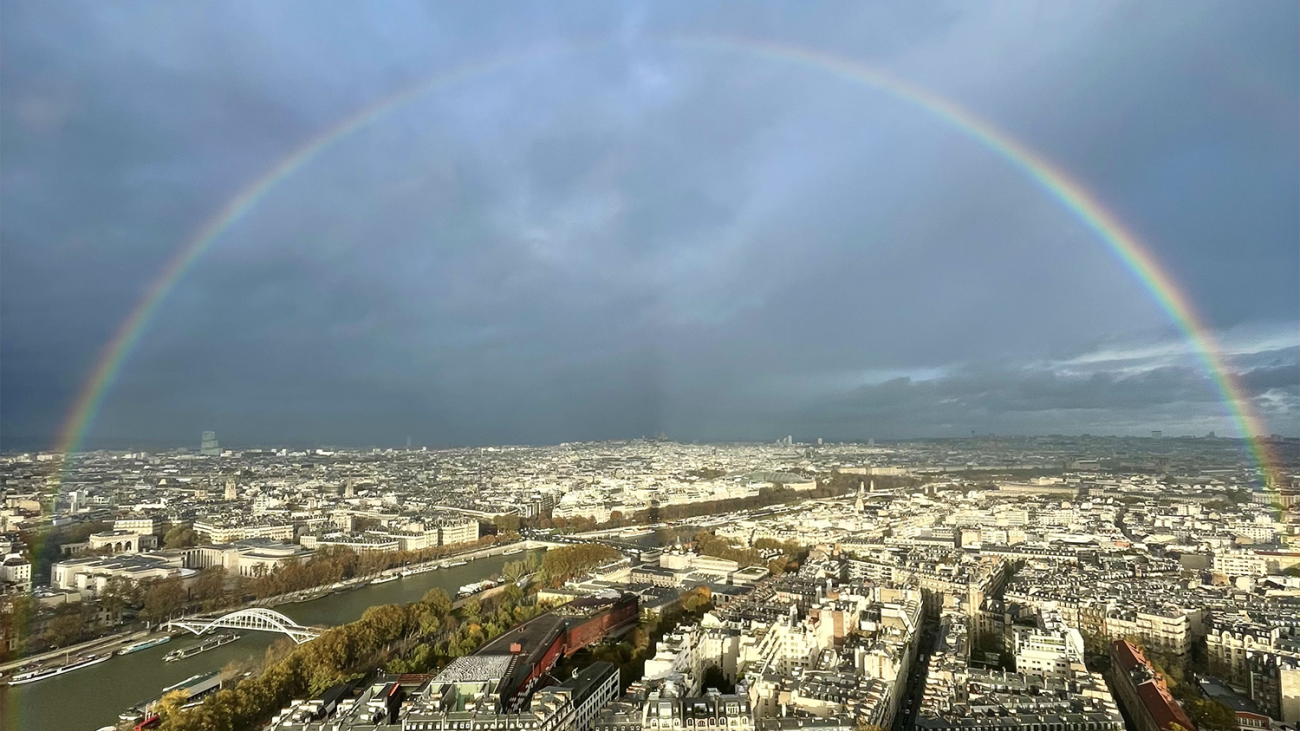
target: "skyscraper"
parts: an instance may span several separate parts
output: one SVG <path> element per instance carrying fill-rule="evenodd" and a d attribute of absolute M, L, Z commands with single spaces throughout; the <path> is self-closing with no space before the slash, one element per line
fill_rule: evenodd
<path fill-rule="evenodd" d="M 202 435 L 200 453 L 203 456 L 220 456 L 221 453 L 220 446 L 214 431 L 204 431 Z"/>

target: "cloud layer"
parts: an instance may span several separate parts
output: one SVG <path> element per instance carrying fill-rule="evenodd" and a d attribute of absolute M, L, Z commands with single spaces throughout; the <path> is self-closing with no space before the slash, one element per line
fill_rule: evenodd
<path fill-rule="evenodd" d="M 1299 156 L 1294 134 L 1300 111 L 1294 4 L 1252 5 L 1032 5 L 911 4 L 900 8 L 603 4 L 557 8 L 387 7 L 383 13 L 353 5 L 32 5 L 11 9 L 0 33 L 0 147 L 0 447 L 49 443 L 103 346 L 182 242 L 231 197 L 299 145 L 358 110 L 448 69 L 552 44 L 571 48 L 477 74 L 398 107 L 331 146 L 277 186 L 222 236 L 169 296 L 106 398 L 90 443 L 166 442 L 215 428 L 232 443 L 460 444 L 625 437 L 664 431 L 682 439 L 905 436 L 993 431 L 1233 433 L 1219 394 L 1157 306 L 1080 222 L 1003 160 L 916 107 L 809 69 L 743 54 L 694 50 L 669 41 L 678 34 L 766 37 L 877 65 L 969 106 L 1070 170 L 1147 240 L 1227 345 L 1229 362 L 1273 431 L 1300 433 Z"/>

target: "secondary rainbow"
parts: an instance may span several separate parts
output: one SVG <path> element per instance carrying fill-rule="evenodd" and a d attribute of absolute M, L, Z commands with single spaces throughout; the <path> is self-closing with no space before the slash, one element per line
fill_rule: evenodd
<path fill-rule="evenodd" d="M 1222 398 L 1239 432 L 1244 436 L 1267 483 L 1276 473 L 1266 444 L 1255 436 L 1267 433 L 1238 382 L 1225 362 L 1218 344 L 1185 295 L 1134 235 L 1079 183 L 1041 155 L 953 101 L 886 72 L 848 60 L 793 46 L 749 39 L 679 36 L 667 40 L 670 44 L 684 48 L 747 55 L 796 65 L 886 93 L 926 111 L 1013 164 L 1090 228 L 1151 295 L 1187 338 Z M 467 78 L 560 51 L 569 52 L 602 44 L 568 44 L 456 69 L 376 102 L 310 139 L 239 192 L 177 251 L 102 351 L 94 371 L 79 394 L 61 430 L 56 449 L 69 456 L 77 451 L 118 373 L 140 339 L 159 306 L 182 277 L 223 232 L 246 215 L 271 189 L 336 142 L 428 93 Z"/>

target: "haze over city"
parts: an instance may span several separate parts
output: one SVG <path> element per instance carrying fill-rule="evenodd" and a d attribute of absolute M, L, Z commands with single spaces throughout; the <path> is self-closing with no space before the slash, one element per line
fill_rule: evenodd
<path fill-rule="evenodd" d="M 849 439 L 1056 433 L 1239 435 L 1240 429 L 1194 343 L 1095 229 L 1007 156 L 913 98 L 850 79 L 844 66 L 865 66 L 971 113 L 1063 171 L 1131 232 L 1200 316 L 1266 433 L 1300 434 L 1300 317 L 1297 9 L 1294 3 L 1074 3 L 804 4 L 590 3 L 482 8 L 475 4 L 220 4 L 9 3 L 1 29 L 0 448 L 54 447 L 124 323 L 164 281 L 168 288 L 112 370 L 84 434 L 84 447 L 196 446 L 200 430 L 216 430 L 227 444 L 423 445 L 542 443 L 666 434 L 679 440 Z M 167 266 L 233 204 L 241 209 L 172 280 Z"/>

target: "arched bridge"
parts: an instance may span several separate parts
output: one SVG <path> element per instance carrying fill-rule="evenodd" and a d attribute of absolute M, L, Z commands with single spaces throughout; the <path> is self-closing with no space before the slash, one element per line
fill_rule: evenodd
<path fill-rule="evenodd" d="M 217 628 L 278 632 L 286 634 L 297 643 L 301 644 L 316 638 L 322 631 L 316 628 L 299 625 L 290 618 L 269 609 L 261 608 L 251 608 L 237 611 L 218 617 L 190 617 L 168 622 L 166 626 L 183 629 L 200 635 Z"/>

